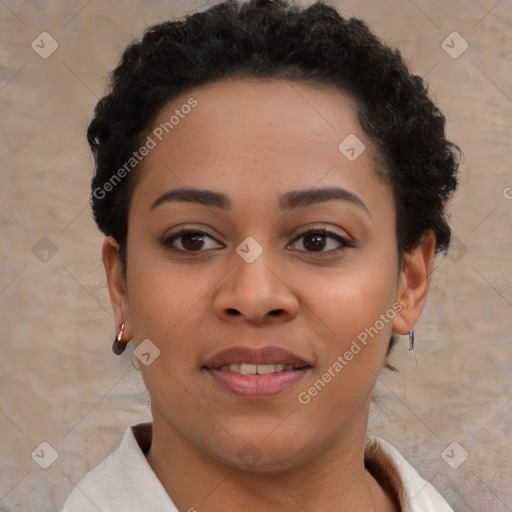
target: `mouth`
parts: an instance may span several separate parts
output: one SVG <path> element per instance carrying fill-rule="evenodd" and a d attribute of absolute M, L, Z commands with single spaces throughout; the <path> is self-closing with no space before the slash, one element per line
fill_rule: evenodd
<path fill-rule="evenodd" d="M 257 350 L 250 349 L 246 347 L 234 347 L 217 353 L 202 367 L 223 390 L 236 395 L 248 398 L 263 398 L 277 395 L 289 389 L 299 382 L 309 371 L 313 367 L 306 360 L 284 349 L 277 347 L 267 347 Z"/>

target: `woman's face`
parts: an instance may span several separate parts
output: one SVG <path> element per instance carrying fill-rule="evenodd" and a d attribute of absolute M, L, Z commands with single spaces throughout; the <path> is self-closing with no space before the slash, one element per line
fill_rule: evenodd
<path fill-rule="evenodd" d="M 161 111 L 148 135 L 156 143 L 144 159 L 130 206 L 127 253 L 126 295 L 122 315 L 134 344 L 147 354 L 140 367 L 151 397 L 154 424 L 172 436 L 230 466 L 242 466 L 250 460 L 263 470 L 285 468 L 354 439 L 364 435 L 370 393 L 384 359 L 392 329 L 405 331 L 399 300 L 407 279 L 399 269 L 395 233 L 395 207 L 391 189 L 377 176 L 372 146 L 357 121 L 352 100 L 334 88 L 295 82 L 246 80 L 223 81 L 195 89 L 177 99 Z M 181 230 L 192 231 L 180 237 Z"/>

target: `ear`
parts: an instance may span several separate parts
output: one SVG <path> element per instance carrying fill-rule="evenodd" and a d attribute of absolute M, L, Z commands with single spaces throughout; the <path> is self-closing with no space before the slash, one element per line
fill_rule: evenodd
<path fill-rule="evenodd" d="M 420 317 L 426 302 L 430 285 L 433 266 L 435 243 L 435 238 L 434 233 L 430 232 L 422 238 L 420 243 L 413 251 L 406 255 L 399 277 L 397 296 L 398 302 L 402 305 L 402 309 L 395 317 L 392 324 L 392 329 L 395 333 L 404 335 L 410 332 Z"/>
<path fill-rule="evenodd" d="M 130 320 L 128 299 L 126 293 L 125 283 L 122 265 L 119 258 L 119 245 L 113 237 L 109 236 L 104 240 L 102 250 L 102 258 L 105 269 L 109 292 L 110 297 L 114 312 L 114 326 L 116 335 L 120 332 L 122 324 L 125 324 L 123 335 L 123 341 L 127 342 L 132 339 L 132 328 Z"/>

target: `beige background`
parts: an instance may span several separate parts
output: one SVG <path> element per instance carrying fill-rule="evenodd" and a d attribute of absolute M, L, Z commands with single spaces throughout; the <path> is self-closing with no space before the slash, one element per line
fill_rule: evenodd
<path fill-rule="evenodd" d="M 106 73 L 114 67 L 123 48 L 147 26 L 198 8 L 200 1 L 31 1 L 1 0 L 0 5 L 0 95 L 1 123 L 0 224 L 0 323 L 2 327 L 0 369 L 0 511 L 57 511 L 78 480 L 117 446 L 127 425 L 150 419 L 147 395 L 130 349 L 120 359 L 112 354 L 113 324 L 100 255 L 102 236 L 97 232 L 88 207 L 88 190 L 93 166 L 84 135 L 95 103 L 103 93 Z M 341 1 L 336 4 L 344 16 L 362 16 L 379 35 L 401 48 L 414 72 L 425 77 L 448 122 L 448 135 L 464 149 L 460 190 L 451 208 L 456 245 L 448 258 L 438 257 L 433 291 L 424 315 L 416 330 L 417 353 L 407 352 L 407 340 L 402 338 L 393 358 L 399 374 L 383 373 L 379 380 L 369 430 L 393 443 L 406 458 L 445 495 L 456 511 L 512 511 L 512 368 L 510 334 L 512 311 L 511 234 L 512 198 L 511 146 L 512 92 L 512 4 L 511 0 L 430 1 L 425 0 Z M 42 31 L 48 31 L 59 45 L 54 54 L 43 60 L 30 46 Z M 440 43 L 455 30 L 469 43 L 469 48 L 455 60 L 444 51 Z M 58 452 L 58 459 L 47 469 L 40 468 L 30 455 L 45 440 Z M 451 442 L 458 443 L 448 460 L 458 459 L 465 449 L 469 457 L 457 468 L 450 467 L 441 456 Z"/>

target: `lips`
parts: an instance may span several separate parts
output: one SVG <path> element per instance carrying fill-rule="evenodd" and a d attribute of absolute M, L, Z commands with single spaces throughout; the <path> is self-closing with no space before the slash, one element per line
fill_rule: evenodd
<path fill-rule="evenodd" d="M 202 366 L 212 377 L 214 381 L 224 389 L 239 396 L 250 398 L 261 398 L 273 396 L 291 387 L 301 380 L 312 366 L 304 359 L 287 350 L 274 346 L 269 346 L 262 349 L 256 350 L 245 347 L 234 347 L 218 352 Z"/>

